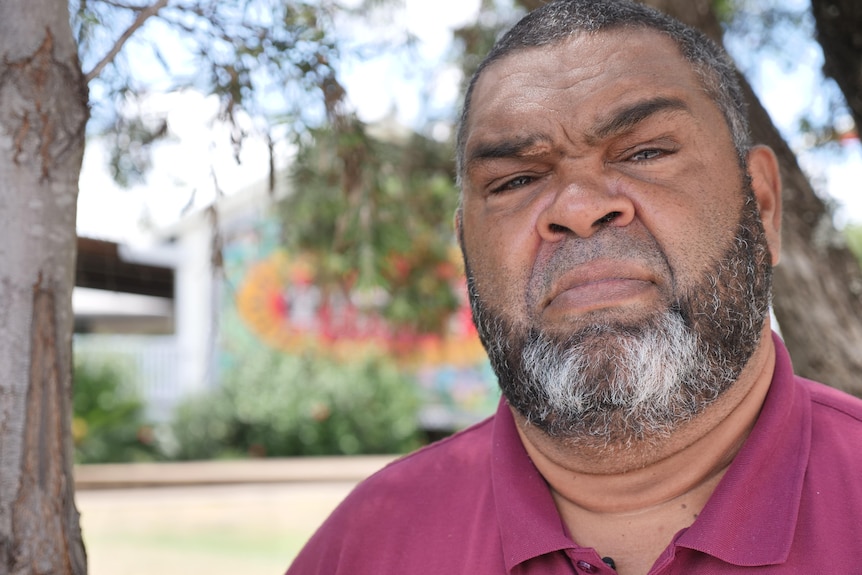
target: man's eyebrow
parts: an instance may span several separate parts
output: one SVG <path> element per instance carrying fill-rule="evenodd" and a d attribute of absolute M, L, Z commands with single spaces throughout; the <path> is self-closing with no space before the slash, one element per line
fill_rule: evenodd
<path fill-rule="evenodd" d="M 542 135 L 532 135 L 528 136 L 477 144 L 469 153 L 467 158 L 466 165 L 469 166 L 477 162 L 488 160 L 520 157 L 528 155 L 530 150 L 541 143 L 546 143 L 550 141 L 549 137 Z"/>
<path fill-rule="evenodd" d="M 598 121 L 590 131 L 588 138 L 591 141 L 598 141 L 626 131 L 658 113 L 672 111 L 690 111 L 689 106 L 681 99 L 669 97 L 658 97 L 638 102 L 615 111 Z M 476 163 L 487 160 L 524 157 L 530 155 L 531 149 L 536 148 L 539 144 L 550 143 L 550 138 L 542 133 L 497 141 L 483 142 L 478 144 L 469 151 L 465 164 L 468 169 Z"/>
<path fill-rule="evenodd" d="M 690 111 L 689 107 L 682 99 L 666 97 L 657 97 L 649 100 L 642 101 L 615 111 L 607 117 L 599 121 L 591 131 L 590 139 L 601 140 L 624 132 L 632 128 L 641 122 L 661 112 L 676 111 Z"/>

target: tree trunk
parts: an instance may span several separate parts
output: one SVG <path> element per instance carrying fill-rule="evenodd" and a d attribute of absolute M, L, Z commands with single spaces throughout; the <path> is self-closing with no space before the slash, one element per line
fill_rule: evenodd
<path fill-rule="evenodd" d="M 1 0 L 0 5 L 0 327 L 0 553 L 0 574 L 85 575 L 86 559 L 73 497 L 71 426 L 71 337 L 73 325 L 71 295 L 74 279 L 76 198 L 88 114 L 86 89 L 70 27 L 67 3 L 56 0 Z"/>
<path fill-rule="evenodd" d="M 811 0 L 812 10 L 816 21 L 817 39 L 823 50 L 825 58 L 824 73 L 835 80 L 846 99 L 858 131 L 862 128 L 862 4 L 857 0 Z"/>
<path fill-rule="evenodd" d="M 794 155 L 783 139 L 748 83 L 742 77 L 741 82 L 748 99 L 753 140 L 771 146 L 780 160 L 783 185 L 783 224 L 781 262 L 775 269 L 774 311 L 797 373 L 823 382 L 862 397 L 862 285 L 862 273 L 857 262 L 840 237 L 824 204 L 816 194 L 798 164 Z M 716 41 L 721 42 L 721 28 L 712 9 L 710 0 L 646 0 L 649 4 L 703 31 Z"/>

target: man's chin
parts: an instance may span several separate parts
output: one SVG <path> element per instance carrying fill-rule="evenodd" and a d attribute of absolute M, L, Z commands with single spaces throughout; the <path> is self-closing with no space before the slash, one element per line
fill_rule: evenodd
<path fill-rule="evenodd" d="M 666 435 L 679 422 L 690 418 L 702 405 L 696 388 L 689 389 L 687 384 L 697 380 L 692 375 L 701 361 L 696 336 L 686 328 L 680 315 L 667 311 L 659 316 L 636 322 L 618 321 L 591 325 L 557 338 L 534 329 L 520 344 L 512 347 L 521 353 L 507 356 L 505 376 L 499 380 L 504 393 L 512 406 L 527 420 L 553 437 L 574 439 L 581 438 L 592 443 L 628 443 Z"/>
<path fill-rule="evenodd" d="M 639 314 L 635 317 L 624 314 L 596 314 L 591 317 L 582 318 L 563 328 L 543 328 L 533 333 L 540 333 L 550 340 L 567 347 L 577 344 L 580 349 L 587 349 L 593 347 L 601 349 L 605 346 L 623 343 L 631 338 L 641 337 L 646 332 L 657 327 L 662 321 L 661 313 Z"/>
<path fill-rule="evenodd" d="M 545 436 L 566 447 L 580 450 L 584 453 L 626 449 L 640 449 L 646 446 L 658 446 L 690 419 L 669 419 L 661 421 L 652 418 L 645 422 L 636 414 L 629 413 L 626 409 L 609 407 L 603 410 L 592 410 L 573 420 L 570 416 L 558 418 L 554 413 L 540 419 L 532 418 L 519 412 L 521 417 Z"/>
<path fill-rule="evenodd" d="M 660 308 L 652 308 L 627 306 L 603 308 L 582 313 L 559 316 L 552 322 L 537 321 L 535 325 L 536 329 L 552 339 L 559 341 L 573 340 L 580 334 L 590 335 L 595 334 L 616 334 L 622 336 L 637 335 L 660 322 L 662 316 L 671 310 L 670 306 L 664 306 Z"/>

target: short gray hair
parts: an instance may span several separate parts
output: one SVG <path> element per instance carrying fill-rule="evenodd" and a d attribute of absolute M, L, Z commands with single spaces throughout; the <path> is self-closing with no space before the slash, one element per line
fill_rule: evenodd
<path fill-rule="evenodd" d="M 745 157 L 751 145 L 745 100 L 739 85 L 735 67 L 726 53 L 702 33 L 656 10 L 629 0 L 554 0 L 525 16 L 499 40 L 478 67 L 468 84 L 456 138 L 456 171 L 459 183 L 462 183 L 467 127 L 474 88 L 485 69 L 494 62 L 508 55 L 530 48 L 554 45 L 580 33 L 595 33 L 621 28 L 654 30 L 665 35 L 675 42 L 683 56 L 699 76 L 705 90 L 715 102 L 726 120 L 741 165 L 745 164 Z"/>

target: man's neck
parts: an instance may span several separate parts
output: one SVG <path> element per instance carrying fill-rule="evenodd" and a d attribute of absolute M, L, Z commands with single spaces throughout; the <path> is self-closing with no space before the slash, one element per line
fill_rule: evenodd
<path fill-rule="evenodd" d="M 770 334 L 766 332 L 758 349 L 736 384 L 701 414 L 661 443 L 609 448 L 596 452 L 570 449 L 526 423 L 518 413 L 514 414 L 522 441 L 533 462 L 549 484 L 558 509 L 574 540 L 583 547 L 594 547 L 601 555 L 613 557 L 619 573 L 626 575 L 645 574 L 678 531 L 693 523 L 747 437 L 756 420 L 771 382 L 775 353 Z"/>

